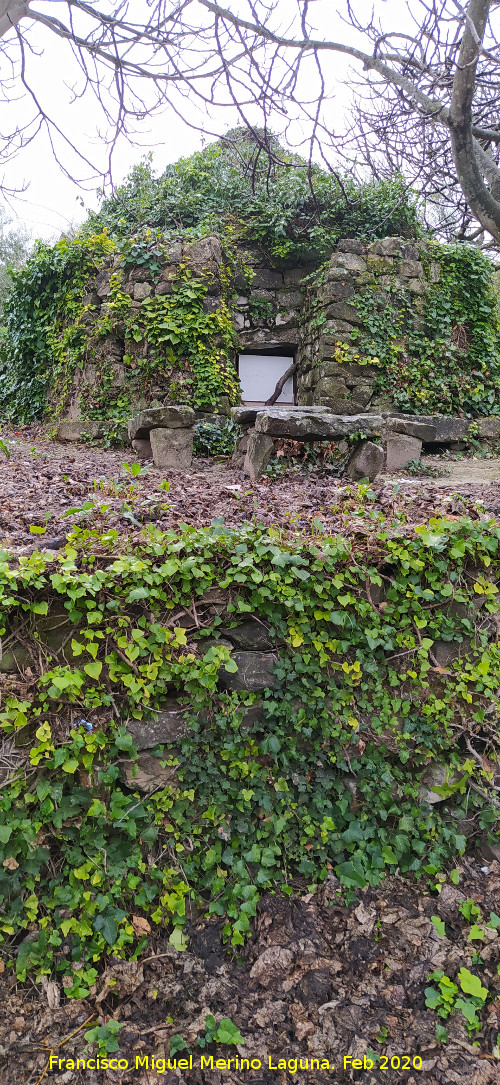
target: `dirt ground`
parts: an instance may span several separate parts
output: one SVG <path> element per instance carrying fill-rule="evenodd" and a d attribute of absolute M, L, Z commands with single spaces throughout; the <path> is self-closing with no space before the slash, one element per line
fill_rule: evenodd
<path fill-rule="evenodd" d="M 474 898 L 486 916 L 500 901 L 500 863 L 481 868 L 477 860 L 463 862 L 459 885 L 445 884 L 439 895 L 393 876 L 378 887 L 359 890 L 347 908 L 333 876 L 314 894 L 300 891 L 293 897 L 268 896 L 261 901 L 254 935 L 238 960 L 230 957 L 221 946 L 219 922 L 201 920 L 191 926 L 188 952 L 179 953 L 161 939 L 145 962 L 114 962 L 99 982 L 94 997 L 84 1002 L 70 1001 L 51 1008 L 42 989 L 16 987 L 10 974 L 4 975 L 0 1033 L 1 1080 L 8 1085 L 38 1085 L 52 1051 L 62 1060 L 61 1068 L 45 1076 L 50 1082 L 80 1085 L 150 1085 L 161 1080 L 170 1085 L 183 1081 L 190 1085 L 283 1085 L 291 1081 L 321 1085 L 362 1081 L 366 1085 L 380 1082 L 431 1085 L 487 1085 L 500 1082 L 498 1039 L 500 1028 L 500 999 L 492 1003 L 481 1032 L 471 1039 L 460 1012 L 447 1019 L 448 1043 L 439 1046 L 435 1037 L 436 1013 L 424 1007 L 428 974 L 439 968 L 452 978 L 460 967 L 472 967 L 476 946 L 468 940 L 469 927 L 458 909 L 460 900 Z M 95 1022 L 106 1023 L 112 1015 L 122 1023 L 119 1057 L 129 1068 L 102 1071 L 67 1068 L 65 1060 L 85 1058 L 83 1033 Z M 208 1014 L 233 1020 L 245 1041 L 236 1048 L 198 1047 Z M 181 1036 L 193 1057 L 193 1070 L 174 1069 L 158 1074 L 151 1061 L 168 1058 L 171 1036 Z M 483 982 L 494 984 L 500 955 L 500 938 L 497 934 L 481 949 Z M 206 1059 L 254 1059 L 254 1070 L 214 1069 Z M 320 1069 L 293 1071 L 293 1059 L 320 1060 Z M 358 1057 L 373 1062 L 373 1069 L 353 1070 L 350 1062 Z M 445 936 L 438 935 L 432 915 L 445 921 Z M 292 1071 L 278 1067 L 280 1059 L 292 1066 Z M 185 1048 L 171 1059 L 187 1057 Z"/>
<path fill-rule="evenodd" d="M 448 1019 L 448 1043 L 436 1042 L 437 1012 L 424 1007 L 429 974 L 438 968 L 453 979 L 460 967 L 473 968 L 479 945 L 469 939 L 470 926 L 458 909 L 461 901 L 473 898 L 486 916 L 500 912 L 500 862 L 473 854 L 462 861 L 458 886 L 447 881 L 440 889 L 392 877 L 377 887 L 351 892 L 348 902 L 333 876 L 314 894 L 298 883 L 293 897 L 266 896 L 261 903 L 253 935 L 238 958 L 221 945 L 219 923 L 199 916 L 191 922 L 188 951 L 180 954 L 161 937 L 152 942 L 150 956 L 141 962 L 112 962 L 86 1002 L 67 1001 L 57 985 L 17 984 L 9 967 L 0 976 L 0 1081 L 6 1085 L 74 1085 L 152 1085 L 156 1083 L 198 1085 L 262 1085 L 403 1082 L 413 1085 L 500 1085 L 500 998 L 491 1002 L 476 1035 L 469 1035 L 461 1012 Z M 54 443 L 36 428 L 1 434 L 9 442 L 10 458 L 0 457 L 0 544 L 25 555 L 37 546 L 58 549 L 74 526 L 114 526 L 127 534 L 150 522 L 163 530 L 181 522 L 201 526 L 218 517 L 235 526 L 249 519 L 306 531 L 317 517 L 328 531 L 363 532 L 379 514 L 408 529 L 434 515 L 500 518 L 500 459 L 426 460 L 451 473 L 432 479 L 381 476 L 360 504 L 356 487 L 321 472 L 293 472 L 252 485 L 228 464 L 196 460 L 190 473 L 164 475 L 152 466 L 134 479 L 121 465 L 134 462 L 133 453 Z M 95 1023 L 106 1024 L 112 1017 L 124 1025 L 119 1034 L 121 1069 L 76 1069 L 66 1060 L 86 1058 L 84 1033 Z M 208 1014 L 233 1020 L 245 1041 L 236 1047 L 199 1046 Z M 490 928 L 481 950 L 483 982 L 499 992 L 500 933 Z M 186 1046 L 170 1059 L 193 1058 L 193 1069 L 163 1066 L 173 1036 L 181 1036 Z M 235 1058 L 255 1060 L 252 1069 L 235 1068 Z M 47 1070 L 51 1053 L 62 1061 L 57 1070 Z M 431 916 L 444 920 L 446 933 L 440 935 Z M 233 1060 L 232 1066 L 216 1068 L 216 1059 Z M 361 1058 L 366 1068 L 353 1069 L 352 1061 Z"/>
<path fill-rule="evenodd" d="M 256 485 L 227 461 L 195 459 L 189 473 L 165 473 L 147 463 L 142 474 L 133 478 L 122 464 L 133 465 L 135 453 L 126 449 L 116 451 L 79 445 L 68 445 L 49 440 L 39 428 L 27 427 L 20 431 L 2 432 L 11 454 L 9 460 L 0 453 L 0 544 L 26 554 L 37 545 L 57 549 L 74 526 L 108 526 L 125 532 L 151 522 L 163 531 L 181 522 L 200 527 L 218 518 L 235 527 L 250 519 L 263 524 L 279 524 L 304 531 L 317 517 L 329 532 L 359 530 L 364 519 L 372 523 L 374 514 L 397 519 L 399 526 L 421 522 L 431 515 L 500 515 L 500 459 L 471 459 L 455 460 L 426 458 L 425 462 L 446 473 L 437 478 L 381 475 L 371 486 L 371 494 L 361 505 L 354 495 L 358 488 L 324 471 L 290 470 L 275 478 L 263 477 Z M 33 526 L 44 529 L 43 533 L 29 531 Z"/>

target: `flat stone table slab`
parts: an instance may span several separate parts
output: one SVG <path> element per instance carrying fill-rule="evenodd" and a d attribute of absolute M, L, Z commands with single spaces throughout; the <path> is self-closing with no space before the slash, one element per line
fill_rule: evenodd
<path fill-rule="evenodd" d="M 386 422 L 382 415 L 366 414 L 347 416 L 335 414 L 327 408 L 266 408 L 256 414 L 255 431 L 269 436 L 309 441 L 320 440 L 341 439 L 361 432 L 368 437 L 380 435 L 386 427 Z"/>

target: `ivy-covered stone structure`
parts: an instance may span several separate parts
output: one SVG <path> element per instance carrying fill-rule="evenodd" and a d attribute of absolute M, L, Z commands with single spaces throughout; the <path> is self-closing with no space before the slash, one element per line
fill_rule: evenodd
<path fill-rule="evenodd" d="M 341 240 L 328 261 L 319 270 L 306 266 L 278 270 L 265 264 L 256 254 L 232 251 L 230 261 L 218 237 L 206 237 L 188 244 L 172 243 L 160 254 L 154 267 L 123 268 L 121 256 L 108 256 L 95 276 L 86 283 L 82 318 L 86 334 L 83 363 L 76 367 L 57 412 L 66 420 L 93 422 L 97 432 L 103 401 L 133 410 L 166 403 L 187 403 L 200 412 L 228 413 L 228 408 L 241 402 L 237 365 L 248 355 L 272 362 L 276 355 L 295 364 L 293 402 L 306 406 L 322 406 L 344 415 L 372 412 L 487 414 L 500 410 L 497 375 L 500 340 L 493 277 L 478 254 L 488 326 L 468 318 L 464 299 L 451 298 L 446 264 L 453 263 L 454 252 L 445 246 L 390 237 L 370 244 L 351 239 Z M 79 427 L 61 423 L 61 436 L 77 436 Z M 262 404 L 274 390 L 274 379 L 262 392 Z"/>
<path fill-rule="evenodd" d="M 343 183 L 315 167 L 311 185 L 305 162 L 276 145 L 273 166 L 247 134 L 235 133 L 227 146 L 223 140 L 180 162 L 155 179 L 144 163 L 76 234 L 51 246 L 40 244 L 24 268 L 13 274 L 13 289 L 3 312 L 4 337 L 0 355 L 0 418 L 56 420 L 61 437 L 116 430 L 139 410 L 171 404 L 190 406 L 198 415 L 229 414 L 229 409 L 243 403 L 267 404 L 284 372 L 290 373 L 277 398 L 280 404 L 325 407 L 340 414 L 393 412 L 475 418 L 500 413 L 500 327 L 495 270 L 486 256 L 470 245 L 440 245 L 427 238 L 414 201 L 395 182 Z"/>

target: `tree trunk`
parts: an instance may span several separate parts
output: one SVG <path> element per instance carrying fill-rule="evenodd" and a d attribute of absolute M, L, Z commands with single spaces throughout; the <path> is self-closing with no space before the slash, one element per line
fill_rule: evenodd
<path fill-rule="evenodd" d="M 483 173 L 479 165 L 476 143 L 472 131 L 472 105 L 475 86 L 477 65 L 486 28 L 492 0 L 470 0 L 467 10 L 467 22 L 462 41 L 459 58 L 454 78 L 449 118 L 452 150 L 460 186 L 472 211 L 482 225 L 500 243 L 500 203 L 485 185 Z M 500 182 L 500 171 L 496 172 Z M 490 185 L 494 179 L 490 177 Z"/>

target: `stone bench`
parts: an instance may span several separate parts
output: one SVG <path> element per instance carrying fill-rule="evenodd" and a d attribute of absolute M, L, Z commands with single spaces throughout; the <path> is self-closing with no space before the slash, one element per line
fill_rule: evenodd
<path fill-rule="evenodd" d="M 417 416 L 390 414 L 339 415 L 324 407 L 275 407 L 256 408 L 246 407 L 233 408 L 232 417 L 247 431 L 238 448 L 245 454 L 243 469 L 253 481 L 257 480 L 266 468 L 273 450 L 273 437 L 305 441 L 328 440 L 343 440 L 356 434 L 362 434 L 363 438 L 346 465 L 346 473 L 354 479 L 365 477 L 372 479 L 385 468 L 392 471 L 405 467 L 409 462 L 420 458 L 423 444 L 436 446 L 464 441 L 470 435 L 471 419 L 443 416 Z M 479 438 L 490 439 L 500 436 L 500 417 L 477 419 L 473 425 Z"/>
<path fill-rule="evenodd" d="M 196 417 L 193 409 L 187 406 L 167 406 L 142 410 L 128 422 L 128 435 L 134 449 L 141 459 L 152 459 L 158 468 L 180 471 L 187 469 L 191 466 L 193 454 L 194 425 Z"/>

